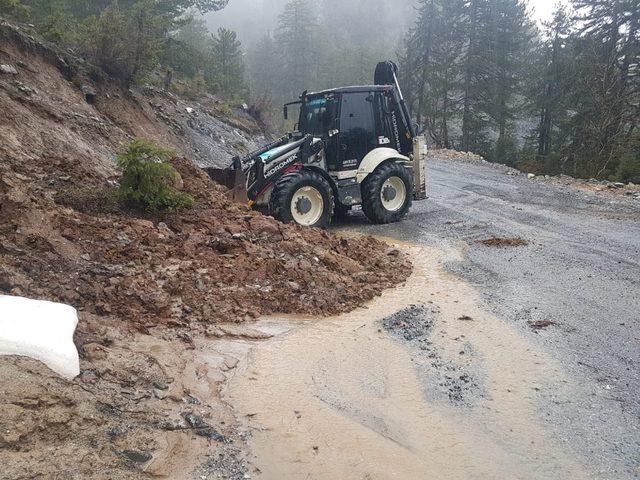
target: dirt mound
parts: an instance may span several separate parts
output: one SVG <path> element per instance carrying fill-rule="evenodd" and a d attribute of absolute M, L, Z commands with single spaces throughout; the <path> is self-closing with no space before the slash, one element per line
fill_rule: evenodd
<path fill-rule="evenodd" d="M 188 192 L 198 199 L 197 207 L 185 214 L 159 219 L 137 218 L 118 211 L 112 200 L 116 180 L 115 155 L 123 143 L 138 135 L 178 150 L 181 144 L 169 125 L 136 92 L 125 92 L 75 59 L 45 46 L 21 32 L 3 23 L 0 27 L 0 61 L 16 65 L 17 74 L 0 74 L 0 110 L 9 113 L 0 119 L 0 171 L 1 231 L 0 254 L 0 288 L 2 292 L 67 302 L 93 314 L 126 316 L 143 329 L 167 321 L 180 325 L 226 321 L 240 321 L 273 311 L 328 314 L 347 310 L 407 277 L 408 265 L 398 257 L 387 255 L 389 248 L 373 239 L 352 241 L 319 231 L 301 231 L 227 202 L 204 173 L 187 160 L 175 160 Z M 81 86 L 88 82 L 97 94 L 92 104 L 87 102 Z"/>
<path fill-rule="evenodd" d="M 288 313 L 331 314 L 349 310 L 406 278 L 410 268 L 397 251 L 374 239 L 347 239 L 325 232 L 284 225 L 241 206 L 230 204 L 204 173 L 183 158 L 174 162 L 184 181 L 186 191 L 196 198 L 196 207 L 186 213 L 151 219 L 130 217 L 130 213 L 83 213 L 31 194 L 29 182 L 7 172 L 0 183 L 3 240 L 0 246 L 0 257 L 3 267 L 0 292 L 65 302 L 94 315 L 110 315 L 130 319 L 130 324 L 144 331 L 159 325 L 194 328 L 216 322 L 239 322 L 275 312 Z"/>
<path fill-rule="evenodd" d="M 493 237 L 486 239 L 482 240 L 478 240 L 478 242 L 486 246 L 491 247 L 498 247 L 496 248 L 505 247 L 513 247 L 526 246 L 529 242 L 523 239 L 516 237 L 502 238 L 504 237 Z"/>
<path fill-rule="evenodd" d="M 284 225 L 225 199 L 221 190 L 190 160 L 178 157 L 173 161 L 188 192 L 196 198 L 195 208 L 181 214 L 149 216 L 123 210 L 114 197 L 118 176 L 115 167 L 115 152 L 132 137 L 144 137 L 185 154 L 200 148 L 178 133 L 184 128 L 167 109 L 180 109 L 182 104 L 158 93 L 127 92 L 98 75 L 89 75 L 88 67 L 3 24 L 0 28 L 0 63 L 15 66 L 16 73 L 0 73 L 0 228 L 0 293 L 68 303 L 79 309 L 80 321 L 75 341 L 81 354 L 81 376 L 72 382 L 62 381 L 36 361 L 0 356 L 0 478 L 141 478 L 150 473 L 177 478 L 171 464 L 207 452 L 238 473 L 243 461 L 233 450 L 242 441 L 227 410 L 217 398 L 223 370 L 233 368 L 233 362 L 212 363 L 211 354 L 203 360 L 195 355 L 211 337 L 221 336 L 220 322 L 244 322 L 269 313 L 331 314 L 350 310 L 409 277 L 411 266 L 398 251 L 372 238 L 349 239 L 330 233 Z M 87 83 L 98 93 L 94 103 L 88 103 L 82 88 Z"/>

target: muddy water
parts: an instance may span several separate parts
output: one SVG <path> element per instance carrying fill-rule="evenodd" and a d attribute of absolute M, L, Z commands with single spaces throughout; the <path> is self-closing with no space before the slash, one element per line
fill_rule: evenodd
<path fill-rule="evenodd" d="M 538 420 L 536 397 L 547 389 L 564 390 L 565 380 L 559 366 L 525 340 L 516 329 L 479 309 L 475 289 L 440 269 L 437 251 L 406 246 L 415 260 L 415 273 L 406 285 L 390 292 L 354 313 L 328 319 L 269 318 L 263 324 L 286 332 L 268 341 L 254 343 L 247 360 L 240 365 L 225 394 L 244 426 L 253 433 L 249 442 L 255 464 L 262 473 L 259 478 L 271 480 L 328 479 L 569 479 L 588 478 L 577 459 L 551 439 Z M 481 393 L 460 406 L 430 394 L 429 370 L 417 365 L 414 348 L 391 336 L 382 327 L 380 320 L 410 305 L 423 303 L 439 310 L 431 338 L 443 362 L 459 360 L 461 338 L 467 351 L 472 351 Z M 465 315 L 473 320 L 458 320 Z"/>

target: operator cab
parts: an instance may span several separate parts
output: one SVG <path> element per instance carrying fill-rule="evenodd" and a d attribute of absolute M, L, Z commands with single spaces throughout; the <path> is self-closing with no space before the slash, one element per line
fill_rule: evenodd
<path fill-rule="evenodd" d="M 327 169 L 332 172 L 347 172 L 357 169 L 364 157 L 374 149 L 382 147 L 391 148 L 406 156 L 412 153 L 413 145 L 413 137 L 410 131 L 404 126 L 399 98 L 396 89 L 389 85 L 340 88 L 313 93 L 303 94 L 300 103 L 300 114 L 298 124 L 298 135 L 310 135 L 323 140 L 326 150 Z"/>

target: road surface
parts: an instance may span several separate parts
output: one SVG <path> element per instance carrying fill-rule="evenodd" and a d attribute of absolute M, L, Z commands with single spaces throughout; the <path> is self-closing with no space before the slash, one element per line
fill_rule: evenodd
<path fill-rule="evenodd" d="M 393 226 L 370 226 L 357 211 L 353 219 L 358 231 L 393 238 L 408 243 L 436 247 L 444 252 L 445 268 L 471 284 L 480 292 L 483 305 L 497 316 L 520 330 L 521 334 L 554 358 L 568 378 L 565 382 L 571 394 L 542 391 L 535 398 L 540 418 L 564 446 L 578 454 L 595 478 L 622 479 L 640 477 L 640 200 L 614 198 L 541 183 L 522 176 L 507 176 L 503 170 L 487 165 L 434 160 L 429 166 L 429 200 L 417 203 L 403 223 Z M 525 247 L 489 248 L 478 242 L 493 237 L 519 237 L 529 242 Z M 536 330 L 530 324 L 537 321 L 554 322 L 547 328 Z"/>

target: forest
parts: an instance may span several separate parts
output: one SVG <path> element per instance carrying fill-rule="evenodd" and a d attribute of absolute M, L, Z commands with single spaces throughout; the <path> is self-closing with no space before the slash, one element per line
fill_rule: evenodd
<path fill-rule="evenodd" d="M 535 172 L 640 182 L 640 31 L 640 0 L 571 0 L 568 5 L 558 4 L 552 20 L 542 25 L 534 20 L 529 3 L 522 0 L 419 0 L 413 6 L 408 2 L 375 0 L 267 1 L 187 0 L 0 0 L 0 15 L 34 24 L 46 39 L 65 45 L 126 83 L 166 83 L 168 74 L 173 81 L 170 87 L 180 93 L 196 95 L 207 92 L 234 102 L 247 102 L 280 129 L 280 104 L 297 98 L 305 90 L 371 82 L 376 62 L 393 58 L 400 66 L 400 82 L 420 132 L 425 133 L 431 146 L 479 153 L 489 160 Z"/>

